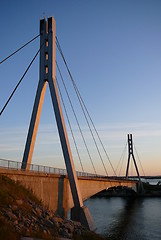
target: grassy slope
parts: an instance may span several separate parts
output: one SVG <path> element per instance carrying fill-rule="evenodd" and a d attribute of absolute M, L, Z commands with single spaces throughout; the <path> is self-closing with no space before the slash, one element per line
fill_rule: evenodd
<path fill-rule="evenodd" d="M 27 199 L 29 199 L 37 203 L 40 203 L 36 197 L 29 191 L 19 184 L 14 182 L 14 181 L 2 175 L 0 175 L 0 209 L 3 208 L 10 206 L 17 205 L 17 203 L 16 201 L 20 199 L 22 200 Z M 20 236 L 11 225 L 4 216 L 3 217 L 1 213 L 0 215 L 0 239 L 6 240 L 10 239 L 14 240 L 16 239 L 20 239 Z M 24 203 L 22 207 L 25 209 L 26 208 L 25 203 Z"/>
<path fill-rule="evenodd" d="M 25 211 L 31 211 L 26 203 L 27 201 L 25 200 L 29 200 L 34 202 L 37 204 L 41 205 L 41 202 L 28 190 L 24 188 L 24 187 L 10 179 L 0 174 L 0 211 L 2 208 L 8 208 L 8 206 L 13 206 L 17 205 L 17 200 L 22 200 L 24 204 L 20 207 Z M 20 239 L 23 234 L 24 233 L 17 233 L 13 227 L 13 225 L 8 222 L 6 218 L 2 215 L 1 210 L 0 213 L 0 239 L 7 240 L 9 239 L 16 240 Z M 89 240 L 87 239 L 94 240 L 103 240 L 103 238 L 98 235 L 93 233 L 88 232 L 83 235 L 85 236 L 74 236 L 74 240 Z M 37 237 L 45 239 L 56 239 L 53 237 L 45 236 L 41 233 L 37 233 L 32 235 L 32 237 Z M 55 234 L 58 235 L 58 233 Z"/>

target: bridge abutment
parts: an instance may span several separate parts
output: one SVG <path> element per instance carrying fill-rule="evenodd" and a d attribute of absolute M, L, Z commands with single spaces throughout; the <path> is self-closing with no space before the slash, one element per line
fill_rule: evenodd
<path fill-rule="evenodd" d="M 63 205 L 64 193 L 64 187 L 65 183 L 64 182 L 65 176 L 61 176 L 58 181 L 58 200 L 57 200 L 58 202 L 57 207 L 58 205 L 56 212 L 60 217 L 66 217 L 67 219 L 67 208 L 66 211 Z"/>

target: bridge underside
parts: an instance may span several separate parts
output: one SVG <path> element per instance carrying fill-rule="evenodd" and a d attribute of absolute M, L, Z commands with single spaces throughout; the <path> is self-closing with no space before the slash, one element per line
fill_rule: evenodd
<path fill-rule="evenodd" d="M 31 189 L 34 194 L 43 202 L 45 206 L 57 213 L 61 216 L 67 217 L 67 211 L 74 207 L 69 181 L 67 177 L 65 176 L 32 172 L 25 172 L 17 170 L 0 169 L 0 173 L 7 176 L 15 181 L 17 181 L 27 188 Z M 122 180 L 118 181 L 118 180 L 105 179 L 99 178 L 79 177 L 78 179 L 82 197 L 84 201 L 99 192 L 114 186 L 126 186 L 132 188 L 136 191 L 136 181 Z"/>

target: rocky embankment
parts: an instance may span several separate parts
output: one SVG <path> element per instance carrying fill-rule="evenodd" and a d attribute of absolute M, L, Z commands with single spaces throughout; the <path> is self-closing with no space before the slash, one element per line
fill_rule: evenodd
<path fill-rule="evenodd" d="M 57 237 L 59 236 L 71 239 L 75 235 L 83 235 L 86 231 L 86 229 L 82 227 L 80 223 L 78 222 L 68 221 L 57 216 L 51 211 L 48 210 L 42 206 L 37 204 L 30 200 L 26 200 L 18 199 L 14 202 L 17 204 L 12 205 L 8 205 L 8 207 L 3 208 L 3 206 L 0 210 L 0 214 L 10 225 L 13 230 L 20 235 L 30 236 L 43 237 Z"/>
<path fill-rule="evenodd" d="M 89 239 L 102 239 L 101 237 L 89 231 L 85 228 L 78 222 L 74 222 L 70 220 L 63 219 L 58 216 L 51 211 L 44 207 L 38 199 L 29 191 L 19 184 L 6 177 L 0 175 L 0 239 L 6 240 L 10 239 L 15 240 L 19 239 L 23 239 L 23 237 L 29 237 L 41 239 L 63 239 L 61 238 L 70 239 L 82 240 Z"/>

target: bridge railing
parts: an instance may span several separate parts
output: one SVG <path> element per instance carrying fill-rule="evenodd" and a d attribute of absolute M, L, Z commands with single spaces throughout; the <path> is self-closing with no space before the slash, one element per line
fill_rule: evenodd
<path fill-rule="evenodd" d="M 46 166 L 33 164 L 29 164 L 29 170 L 27 171 L 34 172 L 43 173 L 54 174 L 67 175 L 67 173 L 66 169 L 57 168 Z M 0 168 L 3 168 L 13 170 L 20 170 L 24 171 L 23 169 L 22 162 L 18 162 L 11 160 L 4 159 L 0 159 Z M 94 177 L 98 177 L 101 175 L 98 175 L 90 173 L 76 171 L 77 175 L 77 176 Z"/>

